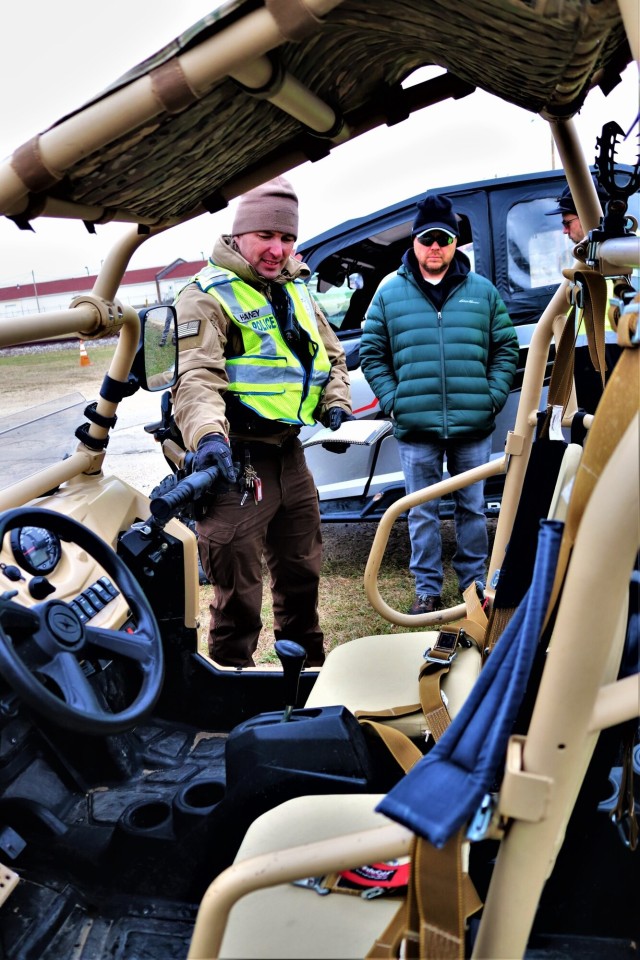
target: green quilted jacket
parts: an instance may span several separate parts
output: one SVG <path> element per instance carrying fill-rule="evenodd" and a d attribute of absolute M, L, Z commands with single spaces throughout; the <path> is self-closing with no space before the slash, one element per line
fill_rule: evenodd
<path fill-rule="evenodd" d="M 405 260 L 396 273 L 383 281 L 379 287 L 368 310 L 361 341 L 360 356 L 363 371 L 385 414 L 393 416 L 395 437 L 407 440 L 481 439 L 494 431 L 496 415 L 506 403 L 517 366 L 518 338 L 502 299 L 493 284 L 485 278 L 468 270 L 466 258 L 456 253 L 458 279 L 449 290 L 441 309 L 437 310 L 419 286 Z"/>

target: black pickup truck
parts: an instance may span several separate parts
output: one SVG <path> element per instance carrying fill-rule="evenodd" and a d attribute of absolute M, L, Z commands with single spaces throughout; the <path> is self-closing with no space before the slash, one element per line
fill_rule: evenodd
<path fill-rule="evenodd" d="M 497 419 L 492 456 L 502 456 L 508 430 L 513 428 L 528 347 L 534 327 L 562 277 L 561 270 L 572 263 L 572 244 L 562 231 L 561 216 L 546 216 L 567 184 L 562 171 L 557 170 L 449 186 L 429 186 L 424 191 L 449 195 L 460 218 L 460 249 L 470 258 L 472 269 L 495 283 L 516 326 L 520 342 L 520 359 L 510 398 Z M 300 245 L 299 250 L 312 271 L 310 288 L 343 343 L 350 371 L 354 412 L 358 417 L 381 418 L 379 405 L 363 375 L 359 361 L 360 336 L 366 310 L 381 280 L 397 268 L 408 246 L 418 195 L 372 214 L 343 223 Z M 394 436 L 387 435 L 371 446 L 352 445 L 339 459 L 316 444 L 305 451 L 318 488 L 322 515 L 325 521 L 375 520 L 393 502 L 406 493 Z M 489 478 L 485 486 L 485 509 L 488 516 L 496 516 L 500 508 L 504 475 Z M 441 516 L 452 516 L 453 500 L 445 497 L 441 502 Z M 638 218 L 640 196 L 636 193 L 629 205 L 629 213 Z"/>

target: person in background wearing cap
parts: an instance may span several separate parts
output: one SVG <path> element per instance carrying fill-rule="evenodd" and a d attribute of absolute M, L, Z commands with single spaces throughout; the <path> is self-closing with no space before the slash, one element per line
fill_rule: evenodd
<path fill-rule="evenodd" d="M 601 375 L 594 368 L 589 351 L 584 324 L 581 311 L 578 315 L 577 334 L 574 352 L 574 380 L 578 407 L 588 413 L 594 414 L 603 390 Z M 573 245 L 580 243 L 587 235 L 582 225 L 570 190 L 568 185 L 556 200 L 557 206 L 545 215 L 561 215 L 562 229 Z M 606 312 L 604 320 L 606 377 L 610 374 L 621 353 L 621 349 L 617 342 L 617 335 L 611 326 Z M 593 181 L 604 213 L 609 198 L 594 176 Z M 616 298 L 615 285 L 624 278 L 609 278 L 607 282 L 608 300 Z"/>
<path fill-rule="evenodd" d="M 298 199 L 289 181 L 279 177 L 250 191 L 239 200 L 231 235 L 217 238 L 210 261 L 179 293 L 175 302 L 178 318 L 179 378 L 173 392 L 175 420 L 188 449 L 195 451 L 195 469 L 218 466 L 221 478 L 197 527 L 200 556 L 205 573 L 214 587 L 209 636 L 209 653 L 219 665 L 251 667 L 261 628 L 262 560 L 264 555 L 271 577 L 275 639 L 286 638 L 300 643 L 307 652 L 307 665 L 318 666 L 324 661 L 323 637 L 318 618 L 318 590 L 321 559 L 321 530 L 316 488 L 298 438 L 300 428 L 320 421 L 334 430 L 351 415 L 350 385 L 343 348 L 306 288 L 309 269 L 292 255 L 298 231 Z"/>
<path fill-rule="evenodd" d="M 418 203 L 412 230 L 413 245 L 404 255 L 399 270 L 382 281 L 367 312 L 360 348 L 361 367 L 385 414 L 391 416 L 408 494 L 442 480 L 444 457 L 451 477 L 489 461 L 496 415 L 506 403 L 516 370 L 519 346 L 516 332 L 496 288 L 486 279 L 470 271 L 469 259 L 457 249 L 458 221 L 448 197 L 429 194 Z M 441 593 L 443 574 L 438 500 L 432 500 L 410 509 L 411 571 L 415 579 L 416 598 L 408 613 L 415 615 L 434 612 L 442 607 Z M 488 544 L 483 482 L 456 491 L 454 516 L 457 545 L 453 564 L 462 592 L 475 581 L 484 590 Z"/>

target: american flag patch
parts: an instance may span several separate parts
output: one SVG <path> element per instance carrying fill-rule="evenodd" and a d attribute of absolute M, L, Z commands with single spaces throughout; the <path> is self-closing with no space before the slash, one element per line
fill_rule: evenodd
<path fill-rule="evenodd" d="M 199 333 L 201 320 L 199 318 L 178 324 L 177 331 L 177 335 L 179 339 L 195 336 Z"/>

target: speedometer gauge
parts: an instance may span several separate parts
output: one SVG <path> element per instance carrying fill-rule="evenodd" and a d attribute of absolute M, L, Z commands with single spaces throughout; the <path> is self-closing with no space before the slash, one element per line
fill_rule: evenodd
<path fill-rule="evenodd" d="M 41 527 L 26 526 L 11 531 L 11 544 L 15 559 L 24 569 L 33 574 L 46 574 L 52 572 L 61 558 L 61 544 L 57 535 Z"/>

